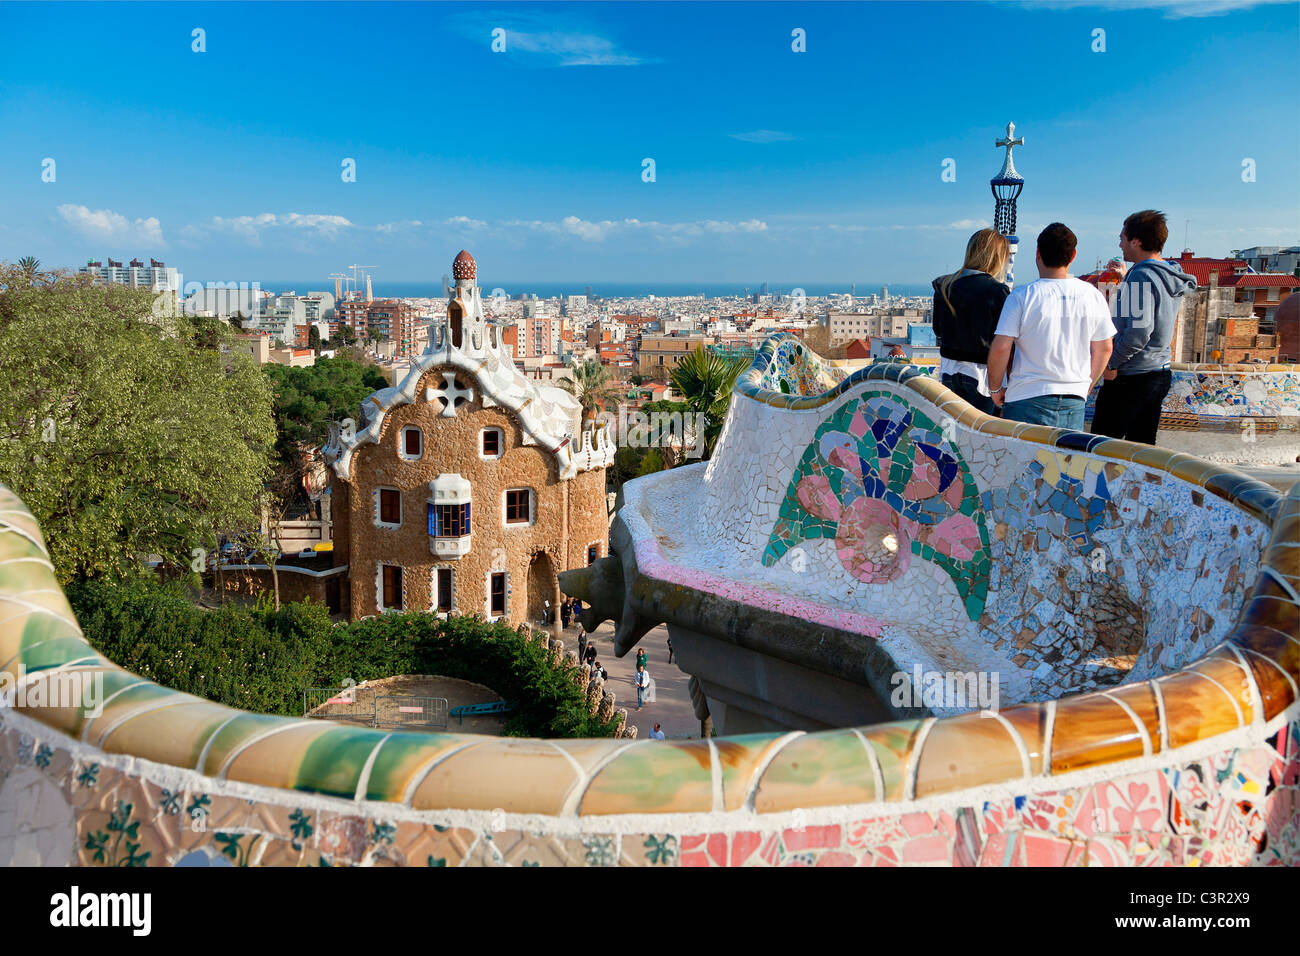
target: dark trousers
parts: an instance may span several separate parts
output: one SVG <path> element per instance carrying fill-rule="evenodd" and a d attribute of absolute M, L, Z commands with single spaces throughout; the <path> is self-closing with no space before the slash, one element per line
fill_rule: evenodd
<path fill-rule="evenodd" d="M 1169 369 L 1127 375 L 1122 374 L 1111 380 L 1103 380 L 1097 396 L 1091 430 L 1093 434 L 1155 445 L 1163 401 L 1171 388 L 1172 374 Z"/>
<path fill-rule="evenodd" d="M 999 415 L 999 410 L 990 397 L 982 395 L 978 390 L 978 382 L 973 378 L 964 374 L 958 374 L 950 375 L 946 374 L 941 377 L 941 383 L 977 409 L 984 413 L 995 417 Z"/>

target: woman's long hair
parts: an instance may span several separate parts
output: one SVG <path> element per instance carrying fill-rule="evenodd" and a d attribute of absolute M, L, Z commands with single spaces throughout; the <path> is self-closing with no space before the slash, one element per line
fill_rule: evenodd
<path fill-rule="evenodd" d="M 1007 238 L 991 228 L 985 228 L 974 233 L 969 239 L 962 268 L 951 274 L 943 277 L 939 285 L 939 289 L 950 311 L 953 307 L 948 293 L 952 284 L 964 270 L 971 269 L 986 273 L 1000 282 L 1004 281 L 1010 255 L 1010 247 Z"/>

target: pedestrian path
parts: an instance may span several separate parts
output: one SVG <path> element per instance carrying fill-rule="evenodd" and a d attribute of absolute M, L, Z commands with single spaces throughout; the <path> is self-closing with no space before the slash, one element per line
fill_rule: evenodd
<path fill-rule="evenodd" d="M 607 688 L 616 695 L 616 707 L 625 707 L 628 712 L 628 723 L 638 728 L 637 739 L 647 739 L 657 721 L 667 738 L 700 738 L 700 722 L 695 716 L 689 693 L 689 676 L 673 664 L 668 664 L 667 629 L 663 624 L 653 629 L 623 658 L 614 657 L 613 628 L 612 622 L 604 622 L 590 638 L 594 638 L 599 661 L 608 673 Z M 655 700 L 644 705 L 641 711 L 636 711 L 636 690 L 634 680 L 637 649 L 644 649 L 648 655 L 647 668 L 654 682 Z M 566 650 L 578 650 L 578 627 L 574 625 L 562 632 Z"/>

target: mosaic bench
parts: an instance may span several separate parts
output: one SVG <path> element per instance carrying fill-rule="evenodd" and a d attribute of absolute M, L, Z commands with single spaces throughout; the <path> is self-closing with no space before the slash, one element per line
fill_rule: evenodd
<path fill-rule="evenodd" d="M 780 336 L 764 344 L 739 385 L 714 460 L 629 482 L 615 529 L 617 553 L 582 573 L 597 615 L 616 618 L 622 654 L 658 619 L 789 669 L 841 680 L 846 695 L 877 699 L 887 667 L 1002 668 L 1008 677 L 995 717 L 956 707 L 809 732 L 788 728 L 699 740 L 528 740 L 380 730 L 249 713 L 164 688 L 121 669 L 88 646 L 53 576 L 38 526 L 12 493 L 0 494 L 0 864 L 167 865 L 1244 865 L 1300 863 L 1300 607 L 1300 486 L 1285 495 L 1222 467 L 1168 451 L 988 418 L 905 366 L 879 366 L 842 378 Z M 103 710 L 54 694 L 70 674 L 101 683 Z M 820 634 L 830 664 L 780 658 L 791 644 L 810 654 Z M 1105 639 L 1088 646 L 1080 619 L 1109 626 Z"/>

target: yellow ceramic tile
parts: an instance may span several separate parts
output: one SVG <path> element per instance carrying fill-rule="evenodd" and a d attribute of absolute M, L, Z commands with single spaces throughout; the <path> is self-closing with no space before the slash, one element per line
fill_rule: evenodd
<path fill-rule="evenodd" d="M 1225 471 L 1222 467 L 1197 458 L 1187 458 L 1175 462 L 1169 471 L 1177 477 L 1199 486 L 1203 486 L 1207 478 Z"/>
<path fill-rule="evenodd" d="M 913 756 L 913 748 L 924 721 L 913 720 L 882 723 L 859 729 L 864 738 L 870 743 L 879 763 L 883 779 L 883 792 L 876 799 L 896 801 L 904 799 L 906 786 Z"/>
<path fill-rule="evenodd" d="M 757 770 L 788 736 L 781 734 L 752 734 L 718 738 L 713 741 L 717 757 L 721 765 L 724 809 L 729 811 L 743 808 L 757 781 Z"/>
<path fill-rule="evenodd" d="M 708 812 L 713 809 L 712 759 L 707 741 L 675 742 L 647 741 L 633 743 L 595 776 L 582 797 L 580 811 L 583 815 L 621 814 L 626 813 Z"/>
<path fill-rule="evenodd" d="M 1051 758 L 1051 772 L 1055 775 L 1091 766 L 1143 756 L 1145 748 L 1139 726 L 1120 705 L 1098 693 L 1064 698 L 1058 702 L 1052 735 Z"/>
<path fill-rule="evenodd" d="M 327 721 L 317 721 L 294 727 L 286 720 L 283 729 L 259 740 L 236 753 L 221 775 L 227 779 L 292 790 L 297 781 L 299 767 L 305 751 L 311 744 L 337 728 Z"/>
<path fill-rule="evenodd" d="M 990 416 L 979 424 L 978 431 L 983 434 L 1000 437 L 1014 437 L 1017 423 L 1011 422 L 1004 419 Z"/>
<path fill-rule="evenodd" d="M 214 702 L 197 701 L 182 703 L 175 707 L 145 712 L 120 724 L 98 744 L 106 752 L 130 754 L 161 763 L 189 769 L 194 767 L 204 744 L 219 726 L 237 712 Z"/>
<path fill-rule="evenodd" d="M 1202 740 L 1239 727 L 1237 714 L 1227 694 L 1204 677 L 1192 672 L 1182 672 L 1160 679 L 1158 683 L 1164 701 L 1169 747 L 1174 748 Z"/>
<path fill-rule="evenodd" d="M 1141 682 L 1107 689 L 1107 695 L 1124 703 L 1136 714 L 1148 736 L 1152 754 L 1158 753 L 1161 749 L 1160 717 L 1159 708 L 1153 688 L 1149 682 Z"/>
<path fill-rule="evenodd" d="M 1248 724 L 1254 721 L 1254 683 L 1247 666 L 1244 666 L 1234 654 L 1226 648 L 1220 648 L 1185 669 L 1204 675 L 1214 680 L 1225 689 L 1241 710 L 1244 724 Z"/>
<path fill-rule="evenodd" d="M 582 783 L 582 775 L 564 755 L 542 741 L 505 738 L 485 738 L 484 742 L 456 752 L 436 764 L 419 785 L 411 802 L 415 809 L 499 809 L 509 813 L 529 813 L 560 815 L 567 800 Z"/>
<path fill-rule="evenodd" d="M 798 736 L 783 746 L 766 769 L 759 782 L 754 801 L 755 811 L 759 813 L 781 812 L 809 806 L 851 804 L 877 800 L 874 769 L 863 739 L 852 730 L 842 729 Z"/>
<path fill-rule="evenodd" d="M 1026 703 L 999 711 L 1000 716 L 1011 724 L 1025 745 L 1028 754 L 1031 773 L 1035 775 L 1043 773 L 1043 759 L 1047 721 L 1047 706 L 1043 703 Z"/>
<path fill-rule="evenodd" d="M 1025 778 L 1030 769 L 1010 730 L 1000 720 L 975 713 L 961 715 L 937 721 L 924 740 L 918 759 L 915 796 L 919 798 L 985 784 Z"/>
<path fill-rule="evenodd" d="M 84 721 L 81 739 L 98 747 L 102 735 L 128 716 L 157 708 L 169 708 L 203 701 L 195 697 L 149 682 L 129 686 L 104 706 L 100 717 Z"/>

